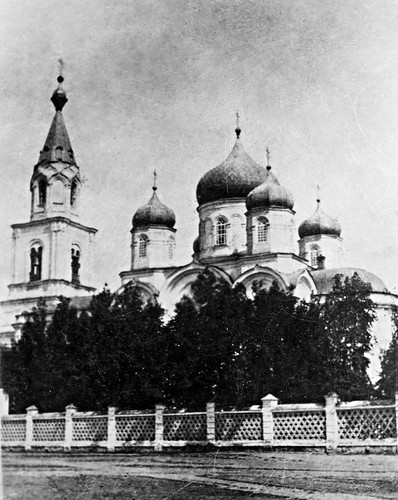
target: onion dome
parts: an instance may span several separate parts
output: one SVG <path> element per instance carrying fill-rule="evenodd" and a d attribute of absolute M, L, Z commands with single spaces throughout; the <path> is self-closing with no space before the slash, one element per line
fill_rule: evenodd
<path fill-rule="evenodd" d="M 51 100 L 53 103 L 56 110 L 57 111 L 61 111 L 68 100 L 65 92 L 61 86 L 62 82 L 63 84 L 64 79 L 62 75 L 60 75 L 57 79 L 59 85 L 58 87 L 54 92 L 51 98 Z"/>
<path fill-rule="evenodd" d="M 271 171 L 271 166 L 268 164 L 266 168 L 266 174 L 264 182 L 253 189 L 248 195 L 246 201 L 246 205 L 248 210 L 256 208 L 266 208 L 271 207 L 293 209 L 294 203 L 293 195 L 285 188 L 281 185 L 275 175 Z M 267 160 L 269 160 L 269 152 L 267 147 Z"/>
<path fill-rule="evenodd" d="M 298 230 L 299 235 L 300 239 L 308 236 L 323 235 L 329 235 L 340 236 L 341 232 L 341 227 L 338 221 L 324 213 L 320 205 L 320 200 L 318 197 L 317 202 L 317 207 L 313 215 L 301 223 Z"/>
<path fill-rule="evenodd" d="M 265 169 L 252 160 L 243 147 L 240 137 L 241 130 L 238 125 L 235 131 L 237 136 L 235 144 L 231 152 L 228 156 L 221 164 L 207 172 L 200 180 L 197 186 L 196 195 L 199 205 L 213 201 L 231 198 L 246 198 L 249 192 L 264 181 L 266 174 Z"/>
<path fill-rule="evenodd" d="M 153 187 L 153 194 L 149 201 L 137 210 L 132 219 L 133 228 L 153 226 L 163 226 L 172 229 L 174 226 L 176 221 L 174 212 L 162 203 L 160 201 L 156 193 L 157 188 L 155 184 Z"/>

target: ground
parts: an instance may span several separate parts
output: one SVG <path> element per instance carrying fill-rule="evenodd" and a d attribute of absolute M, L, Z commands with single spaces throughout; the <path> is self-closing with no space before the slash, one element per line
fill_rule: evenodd
<path fill-rule="evenodd" d="M 208 453 L 158 453 L 150 452 L 130 454 L 30 453 L 3 452 L 2 459 L 4 499 L 20 500 L 103 499 L 135 500 L 230 499 L 240 498 L 263 499 L 359 500 L 384 499 L 396 499 L 398 488 L 398 455 L 360 455 L 293 452 L 264 452 L 258 451 L 236 452 L 219 451 Z"/>

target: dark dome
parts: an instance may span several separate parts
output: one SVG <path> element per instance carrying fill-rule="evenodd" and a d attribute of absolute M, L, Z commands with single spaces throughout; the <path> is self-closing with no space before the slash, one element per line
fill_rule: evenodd
<path fill-rule="evenodd" d="M 133 228 L 152 226 L 165 226 L 169 228 L 173 228 L 176 221 L 174 212 L 162 203 L 161 203 L 156 194 L 156 188 L 153 188 L 154 192 L 149 202 L 138 209 L 132 219 Z"/>
<path fill-rule="evenodd" d="M 300 224 L 298 231 L 300 239 L 308 236 L 321 235 L 331 235 L 340 236 L 341 232 L 341 226 L 337 220 L 329 216 L 323 212 L 320 206 L 320 201 L 318 198 L 317 203 L 317 207 L 313 215 Z"/>
<path fill-rule="evenodd" d="M 196 195 L 199 205 L 218 200 L 232 198 L 246 198 L 249 192 L 264 181 L 266 177 L 266 170 L 262 167 L 253 161 L 245 151 L 239 137 L 238 137 L 234 146 L 228 157 L 218 166 L 207 172 L 200 180 L 197 186 Z"/>
<path fill-rule="evenodd" d="M 333 288 L 333 279 L 335 275 L 339 274 L 343 276 L 343 279 L 353 277 L 354 273 L 356 273 L 362 281 L 371 285 L 373 292 L 388 292 L 387 288 L 382 280 L 372 273 L 359 268 L 347 267 L 340 268 L 333 268 L 324 270 L 308 271 L 314 280 L 318 294 L 327 294 L 332 292 Z"/>
<path fill-rule="evenodd" d="M 263 183 L 253 189 L 248 195 L 246 201 L 246 205 L 248 210 L 255 208 L 270 207 L 285 208 L 292 209 L 294 205 L 294 199 L 292 194 L 280 184 L 277 178 L 271 171 L 271 167 L 268 165 L 266 172 L 266 177 Z"/>

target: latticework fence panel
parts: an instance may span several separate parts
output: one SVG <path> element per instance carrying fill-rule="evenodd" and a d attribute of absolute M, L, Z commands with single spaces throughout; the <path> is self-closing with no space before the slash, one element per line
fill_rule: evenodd
<path fill-rule="evenodd" d="M 125 442 L 134 441 L 154 441 L 155 437 L 155 415 L 124 415 L 122 416 L 116 416 L 116 440 Z"/>
<path fill-rule="evenodd" d="M 347 409 L 337 409 L 338 422 L 339 426 L 339 436 L 340 440 L 364 440 L 368 439 L 377 440 L 391 438 L 395 438 L 397 435 L 395 408 L 381 407 L 371 407 L 373 408 Z"/>
<path fill-rule="evenodd" d="M 65 418 L 60 418 L 56 419 L 33 419 L 33 442 L 41 442 L 62 441 L 64 440 L 65 432 Z"/>
<path fill-rule="evenodd" d="M 164 427 L 163 434 L 163 439 L 166 441 L 205 441 L 207 437 L 206 422 L 206 413 L 198 413 L 192 414 L 186 413 L 188 414 L 165 414 L 163 418 Z"/>
<path fill-rule="evenodd" d="M 72 440 L 77 442 L 82 441 L 98 442 L 107 440 L 107 416 L 102 417 L 90 417 L 92 418 L 85 417 L 79 418 L 73 417 L 73 425 Z"/>
<path fill-rule="evenodd" d="M 220 412 L 215 414 L 215 432 L 217 441 L 257 441 L 262 440 L 262 414 L 259 412 Z"/>
<path fill-rule="evenodd" d="M 2 420 L 2 433 L 1 437 L 3 442 L 24 442 L 26 437 L 26 422 L 25 418 L 20 420 Z"/>
<path fill-rule="evenodd" d="M 324 411 L 297 411 L 281 412 L 273 411 L 273 420 L 274 440 L 281 440 L 285 441 L 298 440 L 326 440 L 326 417 Z"/>

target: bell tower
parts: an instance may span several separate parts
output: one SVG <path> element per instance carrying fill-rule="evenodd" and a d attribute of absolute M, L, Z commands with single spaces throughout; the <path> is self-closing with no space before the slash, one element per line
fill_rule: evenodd
<path fill-rule="evenodd" d="M 68 297 L 90 295 L 96 290 L 91 285 L 93 274 L 91 266 L 94 240 L 96 229 L 83 225 L 79 220 L 79 200 L 81 192 L 80 170 L 77 164 L 65 124 L 62 111 L 68 100 L 62 85 L 64 79 L 61 74 L 58 78 L 58 88 L 54 91 L 51 100 L 55 108 L 55 114 L 37 163 L 34 167 L 30 183 L 31 199 L 31 207 L 30 222 L 12 224 L 12 279 L 9 288 L 8 300 L 1 303 L 3 313 L 10 318 L 11 323 L 15 322 L 15 317 L 35 306 L 39 297 L 47 297 L 47 303 L 61 295 Z"/>

